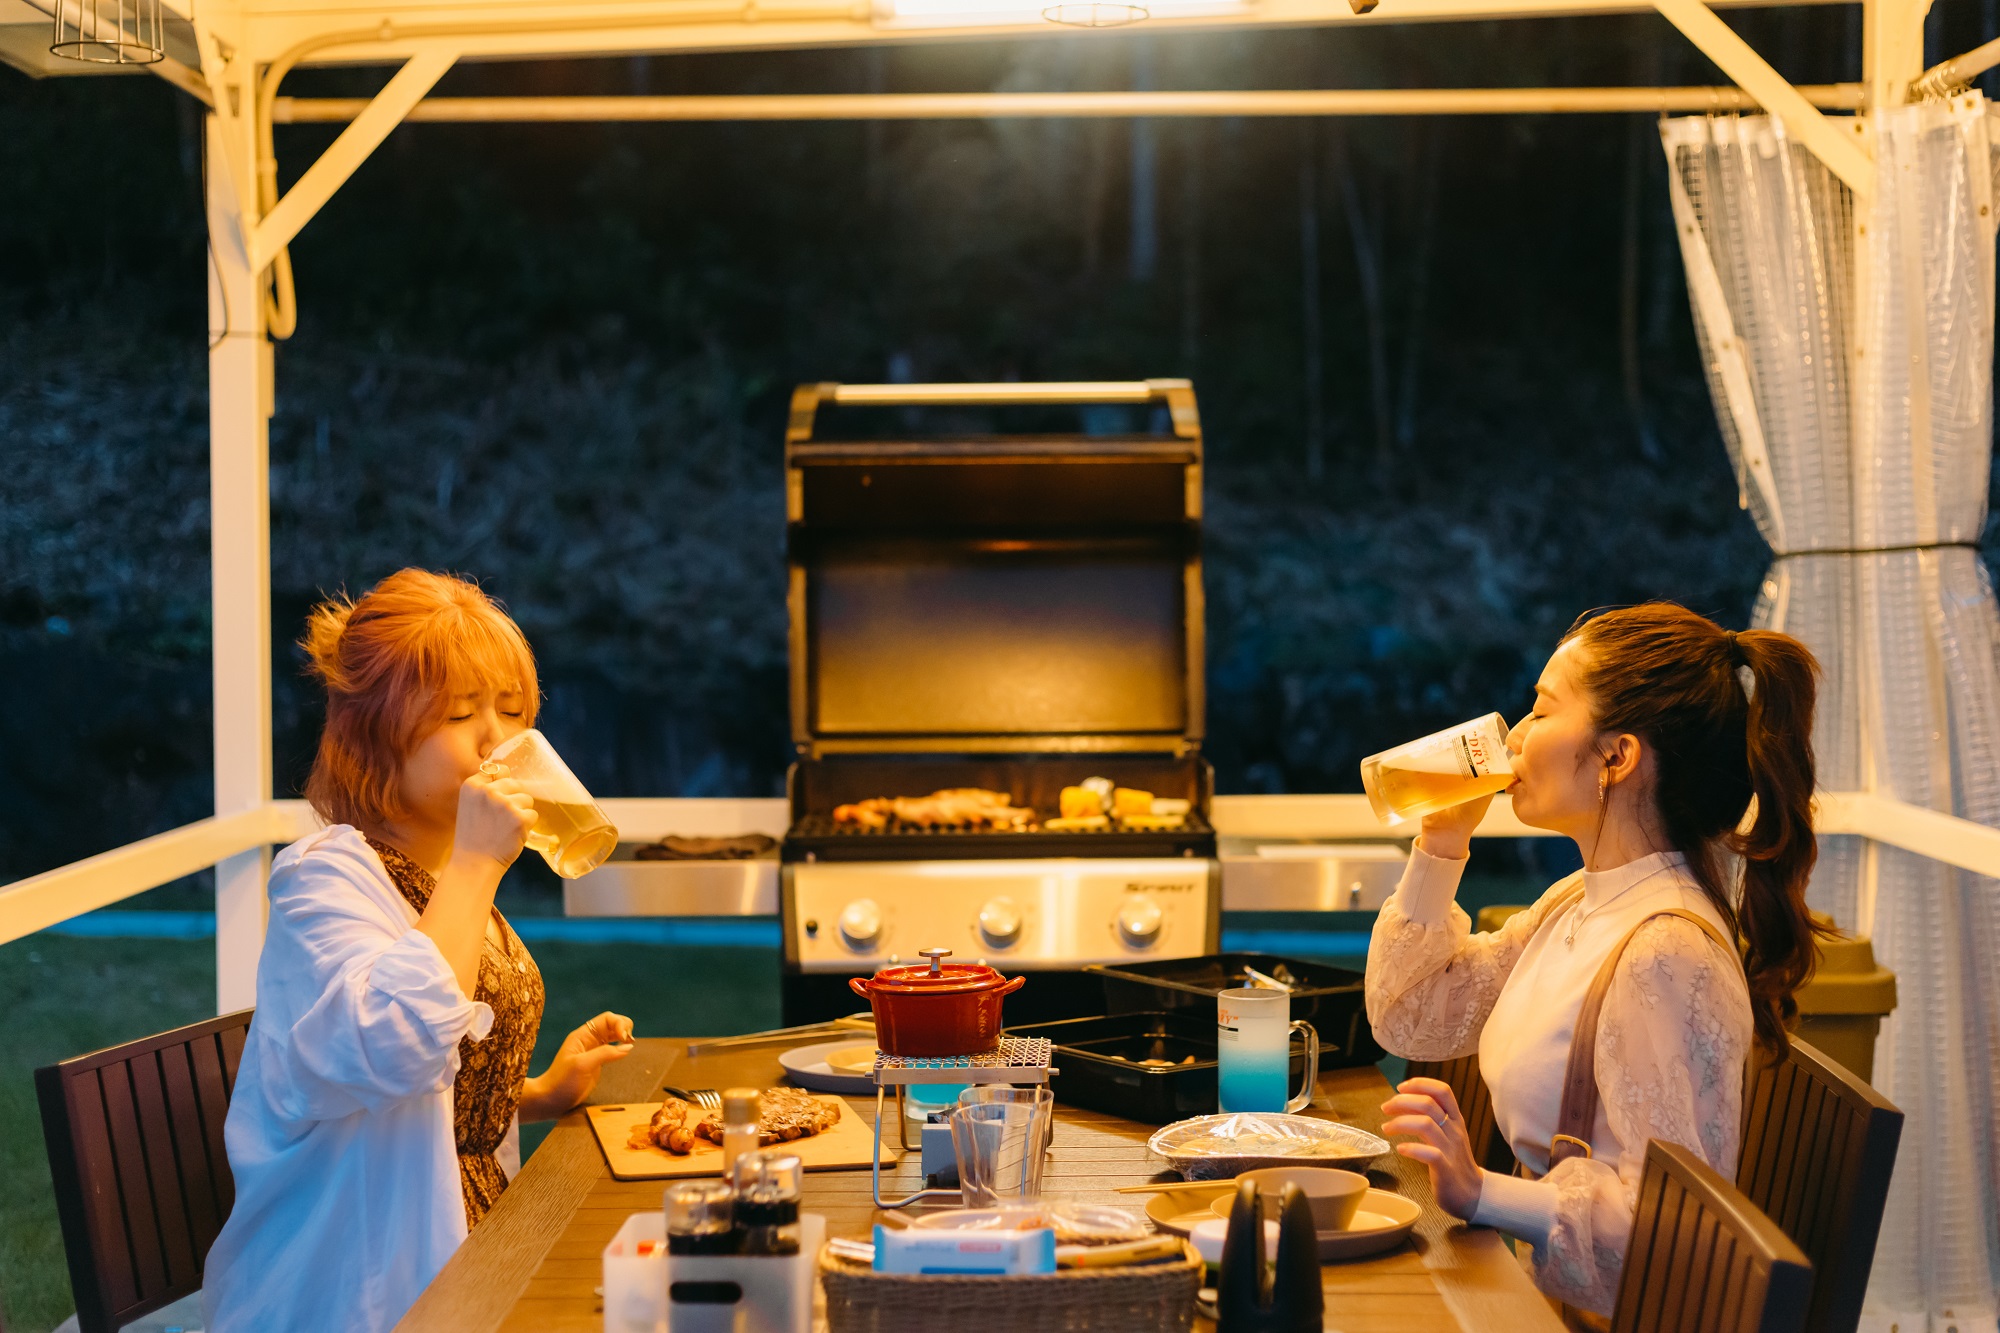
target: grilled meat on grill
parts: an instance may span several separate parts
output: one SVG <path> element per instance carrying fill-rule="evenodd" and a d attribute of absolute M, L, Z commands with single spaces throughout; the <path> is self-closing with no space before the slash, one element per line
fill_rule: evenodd
<path fill-rule="evenodd" d="M 1034 810 L 1012 806 L 1008 794 L 975 788 L 942 789 L 922 798 L 877 798 L 837 807 L 833 813 L 834 822 L 876 829 L 886 828 L 892 822 L 924 828 L 965 826 L 1000 829 L 1020 829 L 1034 821 Z"/>

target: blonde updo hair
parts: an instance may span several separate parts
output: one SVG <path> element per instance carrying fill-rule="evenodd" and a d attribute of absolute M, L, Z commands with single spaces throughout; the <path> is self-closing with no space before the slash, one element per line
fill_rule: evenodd
<path fill-rule="evenodd" d="M 301 645 L 310 659 L 309 671 L 326 689 L 326 720 L 304 796 L 326 822 L 376 828 L 405 814 L 398 793 L 401 768 L 411 751 L 442 722 L 453 696 L 486 688 L 521 692 L 525 725 L 533 726 L 539 699 L 534 658 L 520 629 L 492 598 L 468 580 L 408 567 L 384 579 L 357 600 L 335 595 L 312 610 Z"/>

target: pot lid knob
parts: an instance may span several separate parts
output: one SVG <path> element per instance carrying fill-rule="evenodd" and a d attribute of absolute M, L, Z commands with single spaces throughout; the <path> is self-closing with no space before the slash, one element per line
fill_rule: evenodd
<path fill-rule="evenodd" d="M 932 948 L 918 951 L 920 956 L 929 959 L 930 963 L 929 977 L 938 977 L 942 975 L 942 960 L 952 954 L 953 950 L 946 948 Z"/>

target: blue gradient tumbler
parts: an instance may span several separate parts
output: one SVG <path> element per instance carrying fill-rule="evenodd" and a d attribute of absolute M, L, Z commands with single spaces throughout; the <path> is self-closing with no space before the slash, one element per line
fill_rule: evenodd
<path fill-rule="evenodd" d="M 1290 1021 L 1290 993 L 1262 988 L 1225 989 L 1218 994 L 1219 1108 L 1222 1112 L 1295 1113 L 1310 1104 L 1316 1083 L 1319 1041 L 1315 1029 L 1305 1020 Z M 1288 1097 L 1290 1034 L 1297 1029 L 1305 1038 L 1305 1073 L 1299 1093 Z"/>

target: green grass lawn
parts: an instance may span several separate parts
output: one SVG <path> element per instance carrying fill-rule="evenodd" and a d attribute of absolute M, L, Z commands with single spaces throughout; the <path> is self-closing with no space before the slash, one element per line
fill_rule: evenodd
<path fill-rule="evenodd" d="M 0 946 L 0 1306 L 9 1333 L 46 1333 L 74 1310 L 31 1078 L 34 1067 L 195 1021 L 214 1011 L 214 942 L 69 938 L 43 934 Z M 548 1003 L 533 1069 L 539 1073 L 567 1031 L 604 1008 L 631 1015 L 640 1036 L 718 1035 L 776 1026 L 779 1020 L 778 959 L 775 950 L 674 948 L 543 942 L 532 947 L 547 984 Z M 528 1152 L 545 1131 L 530 1126 L 523 1145 Z"/>

